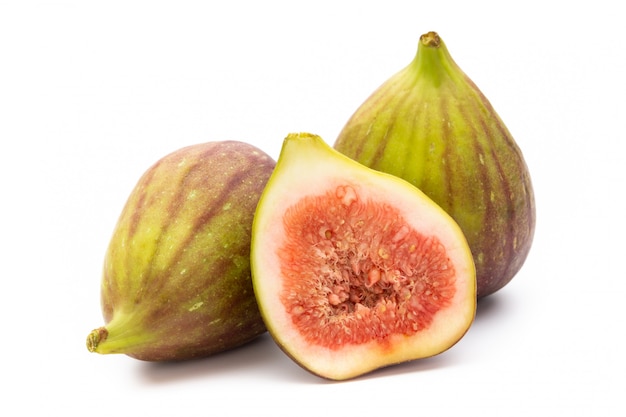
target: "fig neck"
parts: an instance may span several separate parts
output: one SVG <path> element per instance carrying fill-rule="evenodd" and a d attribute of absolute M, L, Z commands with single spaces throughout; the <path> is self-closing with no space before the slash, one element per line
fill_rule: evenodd
<path fill-rule="evenodd" d="M 445 44 L 436 32 L 428 32 L 420 37 L 418 44 L 417 52 L 410 66 L 417 76 L 423 79 L 430 79 L 433 84 L 437 86 L 448 80 L 459 81 L 464 79 L 464 74 L 456 64 L 450 55 Z"/>

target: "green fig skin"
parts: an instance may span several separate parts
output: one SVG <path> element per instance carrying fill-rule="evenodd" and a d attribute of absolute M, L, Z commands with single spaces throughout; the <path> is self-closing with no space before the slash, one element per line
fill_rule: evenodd
<path fill-rule="evenodd" d="M 353 114 L 340 133 L 334 145 L 335 149 L 369 167 L 401 177 L 419 188 L 452 216 L 464 232 L 472 250 L 477 271 L 478 299 L 492 294 L 508 284 L 521 268 L 529 253 L 533 239 L 536 219 L 534 194 L 529 171 L 521 151 L 507 128 L 486 97 L 453 60 L 441 38 L 434 31 L 421 36 L 416 56 L 412 62 L 381 85 Z"/>
<path fill-rule="evenodd" d="M 259 197 L 275 165 L 275 161 L 259 149 L 243 142 L 223 141 L 193 145 L 178 150 L 164 157 L 146 171 L 132 192 L 120 216 L 106 253 L 101 288 L 101 304 L 106 325 L 93 331 L 87 338 L 87 346 L 90 351 L 104 354 L 121 353 L 140 360 L 153 361 L 183 360 L 204 357 L 245 344 L 266 331 L 253 293 L 249 258 L 252 221 Z"/>

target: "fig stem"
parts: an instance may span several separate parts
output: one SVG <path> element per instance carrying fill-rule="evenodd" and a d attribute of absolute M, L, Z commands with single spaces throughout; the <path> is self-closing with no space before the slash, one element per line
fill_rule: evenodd
<path fill-rule="evenodd" d="M 149 343 L 153 343 L 157 335 L 146 331 L 144 328 L 137 325 L 137 317 L 131 314 L 117 313 L 105 326 L 95 329 L 88 335 L 86 343 L 88 351 L 102 354 L 123 353 L 128 353 L 134 351 L 138 347 Z"/>
<path fill-rule="evenodd" d="M 428 33 L 421 35 L 420 40 L 421 43 L 425 46 L 438 48 L 439 47 L 441 43 L 441 39 L 437 33 L 433 31 L 428 32 Z"/>
<path fill-rule="evenodd" d="M 108 336 L 108 331 L 104 326 L 99 328 L 95 329 L 88 335 L 86 343 L 89 352 L 96 352 L 98 347 L 100 343 L 106 340 Z"/>
<path fill-rule="evenodd" d="M 417 52 L 410 66 L 413 70 L 416 77 L 420 77 L 429 81 L 438 87 L 445 82 L 451 81 L 459 85 L 465 85 L 467 82 L 465 75 L 451 57 L 443 40 L 437 33 L 431 31 L 420 36 L 418 44 Z"/>

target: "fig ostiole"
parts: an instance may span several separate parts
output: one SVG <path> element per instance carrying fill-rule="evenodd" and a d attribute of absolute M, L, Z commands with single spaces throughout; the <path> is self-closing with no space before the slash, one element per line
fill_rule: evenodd
<path fill-rule="evenodd" d="M 334 149 L 371 168 L 403 178 L 423 191 L 455 219 L 467 238 L 475 260 L 479 298 L 492 294 L 508 284 L 525 262 L 533 240 L 535 225 L 535 200 L 529 172 L 521 151 L 509 131 L 484 95 L 455 62 L 437 33 L 430 32 L 421 36 L 416 55 L 412 62 L 382 84 L 352 115 L 336 139 Z"/>
<path fill-rule="evenodd" d="M 89 351 L 105 354 L 120 353 L 145 361 L 172 361 L 203 357 L 242 345 L 266 331 L 256 303 L 251 281 L 250 260 L 250 242 L 253 217 L 259 197 L 275 165 L 275 161 L 259 149 L 244 142 L 232 141 L 218 141 L 192 145 L 175 151 L 159 160 L 144 173 L 131 193 L 118 220 L 106 252 L 101 285 L 101 303 L 105 324 L 91 332 L 86 340 Z"/>
<path fill-rule="evenodd" d="M 334 380 L 346 380 L 385 366 L 435 355 L 448 349 L 461 339 L 473 321 L 476 308 L 476 287 L 475 268 L 469 246 L 459 226 L 447 213 L 416 187 L 397 177 L 368 168 L 334 150 L 317 135 L 295 132 L 285 139 L 277 164 L 261 196 L 253 222 L 251 260 L 253 286 L 261 314 L 268 330 L 280 348 L 298 364 L 315 375 Z"/>

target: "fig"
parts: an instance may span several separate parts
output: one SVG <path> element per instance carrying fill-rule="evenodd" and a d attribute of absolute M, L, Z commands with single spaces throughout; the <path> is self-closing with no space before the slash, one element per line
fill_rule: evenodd
<path fill-rule="evenodd" d="M 452 58 L 445 44 L 435 31 L 421 35 L 414 61 L 386 81 L 368 97 L 349 119 L 333 145 L 338 151 L 371 168 L 403 178 L 419 188 L 452 216 L 462 229 L 472 250 L 475 263 L 479 298 L 492 294 L 508 284 L 521 268 L 529 253 L 535 229 L 535 200 L 529 172 L 521 151 L 507 128 L 488 100 Z"/>
<path fill-rule="evenodd" d="M 232 141 L 216 141 L 187 146 L 164 156 L 144 173 L 131 193 L 116 224 L 105 257 L 101 286 L 101 307 L 106 324 L 90 333 L 87 339 L 87 350 L 103 354 L 120 353 L 144 361 L 176 361 L 203 357 L 242 345 L 266 331 L 253 292 L 249 259 L 252 222 L 258 199 L 275 165 L 275 161 L 259 149 L 244 142 Z"/>
<path fill-rule="evenodd" d="M 275 168 L 260 199 L 253 222 L 251 256 L 252 278 L 258 305 L 269 333 L 284 352 L 304 369 L 325 379 L 342 380 L 356 377 L 382 367 L 439 354 L 454 345 L 467 331 L 473 321 L 476 308 L 476 284 L 473 260 L 466 239 L 455 221 L 426 195 L 406 181 L 392 175 L 372 170 L 341 154 L 316 135 L 305 133 L 292 133 L 285 139 Z"/>

